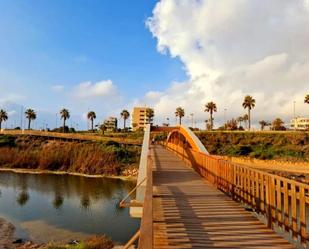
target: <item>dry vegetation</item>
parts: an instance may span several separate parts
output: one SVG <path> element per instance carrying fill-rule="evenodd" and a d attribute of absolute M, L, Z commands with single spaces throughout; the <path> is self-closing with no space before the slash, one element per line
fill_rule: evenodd
<path fill-rule="evenodd" d="M 100 236 L 95 236 L 91 237 L 87 240 L 76 245 L 70 245 L 72 246 L 66 245 L 68 246 L 63 246 L 51 245 L 47 246 L 47 249 L 112 249 L 114 246 L 114 244 L 111 239 L 104 235 Z"/>
<path fill-rule="evenodd" d="M 135 164 L 139 159 L 140 147 L 131 145 L 123 145 L 113 142 L 102 143 L 96 142 L 69 142 L 49 141 L 45 139 L 26 136 L 0 136 L 0 167 L 15 168 L 37 169 L 44 170 L 56 170 L 89 174 L 120 175 L 123 170 L 130 165 Z"/>
<path fill-rule="evenodd" d="M 210 153 L 220 155 L 236 157 L 250 157 L 264 160 L 275 159 L 289 161 L 293 162 L 298 161 L 302 161 L 309 162 L 309 134 L 304 132 L 196 132 L 197 135 Z"/>

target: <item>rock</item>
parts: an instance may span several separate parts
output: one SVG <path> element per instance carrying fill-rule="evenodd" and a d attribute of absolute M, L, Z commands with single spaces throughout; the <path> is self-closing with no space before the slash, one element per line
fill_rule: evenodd
<path fill-rule="evenodd" d="M 76 245 L 80 243 L 81 242 L 77 240 L 73 240 L 68 243 L 70 245 Z"/>
<path fill-rule="evenodd" d="M 17 239 L 13 241 L 13 244 L 18 244 L 23 243 L 23 240 L 21 239 Z"/>

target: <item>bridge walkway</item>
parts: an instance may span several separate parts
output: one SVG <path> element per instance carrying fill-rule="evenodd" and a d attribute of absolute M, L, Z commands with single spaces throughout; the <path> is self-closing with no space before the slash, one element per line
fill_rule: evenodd
<path fill-rule="evenodd" d="M 158 145 L 154 145 L 152 151 L 153 163 L 153 229 L 154 243 L 153 248 L 169 249 L 178 248 L 294 248 L 294 246 L 270 229 L 228 196 L 218 190 L 205 180 L 173 153 Z"/>

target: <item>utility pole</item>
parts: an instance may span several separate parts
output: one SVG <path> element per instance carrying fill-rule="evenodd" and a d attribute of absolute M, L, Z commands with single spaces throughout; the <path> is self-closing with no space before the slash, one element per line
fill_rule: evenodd
<path fill-rule="evenodd" d="M 295 108 L 296 104 L 296 102 L 294 99 L 293 104 L 293 109 L 294 123 L 294 130 L 296 130 L 296 122 L 297 124 L 296 119 L 296 106 Z"/>
<path fill-rule="evenodd" d="M 191 116 L 192 128 L 194 128 L 194 113 L 191 113 L 190 116 Z"/>
<path fill-rule="evenodd" d="M 22 131 L 23 129 L 23 112 L 24 108 L 22 105 L 21 110 L 21 114 L 20 119 L 21 117 L 20 122 L 20 127 Z"/>

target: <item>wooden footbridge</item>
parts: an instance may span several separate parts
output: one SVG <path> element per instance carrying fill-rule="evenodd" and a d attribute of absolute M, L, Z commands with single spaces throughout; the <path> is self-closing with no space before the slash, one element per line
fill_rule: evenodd
<path fill-rule="evenodd" d="M 142 249 L 167 248 L 291 248 L 308 246 L 308 222 L 309 186 L 292 180 L 240 165 L 233 164 L 219 157 L 211 156 L 191 130 L 184 127 L 178 127 L 170 132 L 166 141 L 159 144 L 150 144 L 150 126 L 145 132 L 135 199 L 129 203 L 131 216 L 141 217 L 141 225 L 140 229 L 124 248 L 129 248 L 132 243 L 138 239 L 138 248 Z M 125 199 L 120 205 L 126 206 Z"/>

